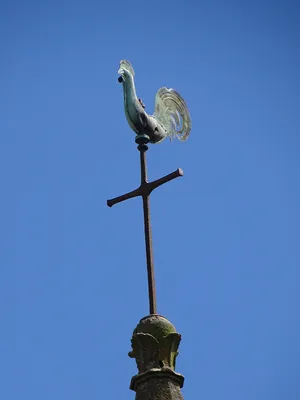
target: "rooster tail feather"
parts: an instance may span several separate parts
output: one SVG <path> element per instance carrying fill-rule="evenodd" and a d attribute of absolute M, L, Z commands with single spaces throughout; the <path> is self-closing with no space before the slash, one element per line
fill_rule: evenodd
<path fill-rule="evenodd" d="M 171 139 L 175 137 L 182 141 L 186 140 L 190 133 L 192 127 L 190 114 L 188 110 L 187 106 L 184 100 L 180 94 L 176 90 L 163 87 L 158 90 L 156 95 L 155 102 L 155 109 L 154 116 L 162 125 L 165 128 L 166 134 Z"/>

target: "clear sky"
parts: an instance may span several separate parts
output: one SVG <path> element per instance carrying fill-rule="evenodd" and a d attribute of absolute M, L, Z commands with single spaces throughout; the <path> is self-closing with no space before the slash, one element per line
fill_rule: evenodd
<path fill-rule="evenodd" d="M 135 188 L 139 183 L 139 160 L 134 137 L 124 117 L 122 88 L 117 79 L 119 60 L 128 58 L 135 68 L 137 91 L 149 113 L 153 112 L 155 91 L 161 86 L 174 87 L 187 100 L 194 127 L 186 143 L 175 141 L 152 146 L 147 153 L 150 179 L 155 179 L 181 167 L 186 175 L 153 192 L 151 204 L 158 303 L 158 312 L 169 318 L 183 336 L 176 370 L 186 376 L 184 395 L 186 399 L 225 400 L 299 400 L 300 396 L 300 282 L 300 237 L 299 138 L 300 72 L 300 3 L 295 0 L 269 1 L 108 1 L 74 0 L 14 1 L 2 0 L 0 5 L 1 87 L 0 97 L 1 183 L 1 261 L 0 294 L 1 307 L 0 398 L 4 400 L 135 399 L 128 382 L 136 372 L 135 362 L 127 357 L 132 331 L 139 319 L 148 314 L 147 288 L 141 200 L 135 199 L 108 209 L 106 200 Z"/>

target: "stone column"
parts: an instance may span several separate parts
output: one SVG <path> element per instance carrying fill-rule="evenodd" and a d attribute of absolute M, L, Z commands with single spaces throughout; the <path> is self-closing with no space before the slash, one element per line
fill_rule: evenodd
<path fill-rule="evenodd" d="M 175 372 L 175 363 L 181 338 L 180 334 L 176 332 L 174 325 L 164 317 L 156 314 L 153 314 L 142 319 L 134 330 L 132 338 L 132 351 L 128 353 L 131 358 L 135 358 L 138 370 L 138 374 L 133 377 L 131 381 L 130 388 L 136 392 L 136 400 L 183 400 L 181 389 L 185 378 L 180 374 Z"/>

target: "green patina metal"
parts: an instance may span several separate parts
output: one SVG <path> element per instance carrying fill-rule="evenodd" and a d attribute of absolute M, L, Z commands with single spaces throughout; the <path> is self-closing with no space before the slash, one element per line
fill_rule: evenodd
<path fill-rule="evenodd" d="M 192 125 L 190 114 L 185 101 L 179 93 L 175 90 L 162 87 L 157 91 L 155 98 L 155 109 L 153 115 L 149 115 L 145 110 L 145 106 L 142 100 L 137 97 L 134 78 L 134 70 L 131 64 L 128 60 L 121 60 L 118 73 L 120 76 L 118 80 L 122 83 L 124 96 L 124 106 L 126 118 L 130 127 L 137 135 L 142 132 L 148 135 L 151 143 L 161 143 L 167 136 L 171 139 L 176 137 L 183 141 L 187 139 L 190 133 Z"/>

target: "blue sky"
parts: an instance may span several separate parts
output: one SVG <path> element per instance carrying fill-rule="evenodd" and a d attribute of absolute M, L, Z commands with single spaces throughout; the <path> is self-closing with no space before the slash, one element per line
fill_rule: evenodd
<path fill-rule="evenodd" d="M 183 336 L 176 370 L 187 377 L 183 391 L 186 399 L 230 400 L 298 400 L 300 395 L 299 232 L 300 219 L 299 160 L 299 106 L 300 100 L 299 5 L 298 1 L 154 1 L 150 3 L 137 1 L 2 1 L 0 5 L 1 91 L 0 97 L 1 183 L 1 270 L 0 285 L 1 307 L 1 375 L 0 398 L 7 400 L 72 400 L 110 398 L 134 399 L 129 383 L 136 370 L 135 362 L 127 357 L 132 331 L 139 319 L 148 314 L 147 289 L 141 200 L 135 199 L 108 209 L 105 200 L 135 188 L 139 182 L 139 161 L 133 134 L 125 121 L 121 85 L 116 81 L 119 60 L 128 58 L 135 68 L 137 91 L 151 114 L 156 90 L 161 86 L 174 87 L 187 100 L 194 126 L 187 142 L 167 141 L 148 149 L 149 179 L 155 179 L 181 167 L 186 175 L 162 187 L 153 193 L 151 202 L 158 310 L 172 321 Z"/>

